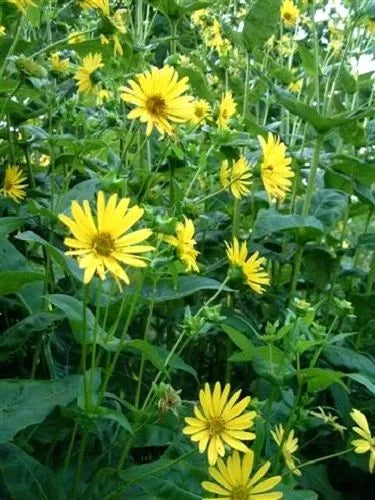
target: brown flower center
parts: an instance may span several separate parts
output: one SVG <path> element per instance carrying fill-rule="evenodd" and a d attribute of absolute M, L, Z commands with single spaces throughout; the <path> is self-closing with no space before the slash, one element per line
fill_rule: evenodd
<path fill-rule="evenodd" d="M 11 181 L 4 181 L 4 187 L 5 191 L 9 191 L 13 189 L 15 187 Z"/>
<path fill-rule="evenodd" d="M 166 106 L 165 100 L 160 96 L 156 95 L 155 96 L 149 97 L 146 102 L 146 107 L 149 113 L 157 117 L 162 116 L 165 114 Z"/>
<path fill-rule="evenodd" d="M 210 420 L 209 419 L 208 426 L 208 430 L 210 435 L 216 435 L 221 433 L 224 429 L 225 424 L 224 420 L 220 417 L 218 417 Z"/>
<path fill-rule="evenodd" d="M 110 234 L 106 232 L 101 232 L 103 233 L 98 233 L 94 238 L 92 242 L 93 249 L 100 255 L 103 256 L 109 256 L 113 252 L 115 245 L 114 246 L 114 241 Z"/>
<path fill-rule="evenodd" d="M 270 173 L 268 174 L 272 174 L 272 173 L 274 169 L 273 165 L 268 165 L 264 167 L 265 172 Z"/>
<path fill-rule="evenodd" d="M 234 488 L 232 492 L 231 499 L 232 500 L 248 500 L 249 497 L 249 493 L 246 487 L 242 486 L 237 486 L 239 487 Z"/>
<path fill-rule="evenodd" d="M 202 118 L 204 116 L 204 112 L 203 108 L 199 107 L 196 107 L 195 110 L 195 114 L 197 118 Z"/>
<path fill-rule="evenodd" d="M 284 19 L 289 20 L 293 17 L 292 16 L 290 13 L 286 12 L 285 14 L 284 12 Z"/>

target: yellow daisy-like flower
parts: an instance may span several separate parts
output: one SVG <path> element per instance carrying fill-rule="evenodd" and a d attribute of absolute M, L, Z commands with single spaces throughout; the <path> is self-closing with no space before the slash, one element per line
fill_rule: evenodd
<path fill-rule="evenodd" d="M 59 54 L 60 53 L 56 52 L 52 54 L 51 55 L 50 59 L 49 59 L 52 71 L 56 72 L 57 73 L 63 73 L 67 71 L 69 69 L 70 63 L 68 59 L 61 59 Z"/>
<path fill-rule="evenodd" d="M 141 122 L 147 123 L 146 134 L 150 135 L 154 127 L 158 130 L 161 135 L 167 134 L 172 136 L 173 130 L 171 122 L 185 122 L 191 120 L 191 103 L 194 97 L 182 95 L 188 88 L 188 78 L 184 77 L 179 80 L 178 74 L 172 66 L 167 65 L 160 69 L 153 66 L 150 71 L 137 75 L 138 83 L 130 79 L 129 83 L 130 87 L 122 87 L 122 92 L 120 96 L 124 101 L 135 105 L 137 107 L 128 114 L 128 118 L 133 119 L 139 118 Z"/>
<path fill-rule="evenodd" d="M 201 27 L 205 26 L 207 18 L 208 17 L 210 13 L 209 9 L 199 9 L 195 11 L 194 11 L 191 16 L 191 20 L 194 25 Z"/>
<path fill-rule="evenodd" d="M 191 272 L 192 270 L 199 273 L 199 268 L 196 260 L 199 253 L 194 247 L 196 244 L 194 237 L 195 230 L 193 221 L 185 217 L 184 218 L 184 222 L 179 222 L 176 227 L 176 236 L 168 235 L 164 237 L 165 241 L 173 246 L 177 248 L 177 254 L 180 260 L 187 266 L 185 271 Z"/>
<path fill-rule="evenodd" d="M 31 0 L 7 0 L 9 4 L 10 3 L 12 4 L 23 14 L 25 14 L 27 9 L 32 6 L 36 6 L 36 4 Z"/>
<path fill-rule="evenodd" d="M 211 107 L 209 103 L 204 99 L 200 99 L 193 102 L 193 108 L 192 112 L 193 112 L 191 119 L 191 122 L 196 125 L 204 125 L 206 122 L 206 118 L 210 115 L 211 111 Z"/>
<path fill-rule="evenodd" d="M 231 192 L 235 198 L 240 199 L 248 193 L 250 192 L 249 186 L 251 185 L 251 179 L 252 175 L 250 171 L 250 165 L 246 159 L 242 155 L 236 162 L 235 160 L 230 168 L 228 160 L 224 160 L 221 165 L 220 172 L 220 182 L 223 188 L 231 191 Z"/>
<path fill-rule="evenodd" d="M 288 28 L 291 28 L 295 26 L 298 20 L 300 14 L 300 10 L 298 8 L 294 3 L 292 0 L 284 0 L 283 4 L 282 4 L 280 9 L 281 17 L 285 26 Z"/>
<path fill-rule="evenodd" d="M 85 35 L 79 32 L 75 31 L 68 35 L 68 44 L 78 44 L 83 43 L 86 39 Z"/>
<path fill-rule="evenodd" d="M 357 439 L 352 441 L 351 443 L 355 448 L 355 453 L 362 454 L 370 452 L 369 465 L 369 472 L 374 474 L 375 470 L 375 437 L 372 437 L 366 416 L 360 411 L 354 408 L 350 414 L 357 425 L 352 428 L 353 431 L 359 435 L 363 439 Z"/>
<path fill-rule="evenodd" d="M 220 383 L 216 382 L 214 389 L 212 393 L 208 384 L 205 384 L 205 388 L 200 390 L 199 396 L 200 402 L 200 407 L 196 406 L 194 408 L 195 417 L 186 417 L 185 421 L 188 425 L 183 429 L 183 433 L 191 436 L 191 440 L 195 442 L 199 442 L 199 452 L 203 454 L 208 446 L 208 460 L 210 465 L 215 465 L 219 455 L 224 458 L 225 452 L 225 444 L 234 449 L 247 453 L 250 449 L 242 442 L 255 439 L 255 434 L 247 431 L 253 426 L 256 415 L 255 411 L 244 412 L 252 399 L 248 396 L 239 401 L 241 389 L 234 393 L 229 400 L 230 384 L 226 384 L 222 392 Z"/>
<path fill-rule="evenodd" d="M 254 460 L 254 452 L 250 449 L 241 459 L 240 454 L 236 451 L 227 459 L 226 463 L 219 457 L 217 467 L 209 467 L 209 474 L 216 482 L 206 481 L 202 482 L 202 486 L 205 490 L 218 495 L 221 500 L 280 500 L 283 496 L 283 492 L 270 492 L 274 487 L 281 482 L 281 476 L 274 476 L 264 480 L 260 481 L 267 473 L 272 463 L 268 461 L 264 464 L 252 475 Z M 205 498 L 202 500 L 209 500 Z"/>
<path fill-rule="evenodd" d="M 267 141 L 265 141 L 263 137 L 259 136 L 258 137 L 263 153 L 263 161 L 261 167 L 261 177 L 266 190 L 270 197 L 280 200 L 284 199 L 286 194 L 290 189 L 292 183 L 290 179 L 295 176 L 290 166 L 292 159 L 285 156 L 286 152 L 286 147 L 284 143 L 280 142 L 280 138 L 276 138 L 269 132 Z"/>
<path fill-rule="evenodd" d="M 102 45 L 107 45 L 111 43 L 112 41 L 113 45 L 113 53 L 116 58 L 117 55 L 122 56 L 123 54 L 123 49 L 119 39 L 117 35 L 113 35 L 109 38 L 102 34 L 100 36 L 100 40 Z"/>
<path fill-rule="evenodd" d="M 140 254 L 155 250 L 151 245 L 140 245 L 140 243 L 150 237 L 153 232 L 149 229 L 142 229 L 125 234 L 135 224 L 143 217 L 144 210 L 136 205 L 129 208 L 130 198 L 121 198 L 117 204 L 117 195 L 113 193 L 106 204 L 103 192 L 100 191 L 97 196 L 97 216 L 95 221 L 88 201 L 84 200 L 81 206 L 77 201 L 73 201 L 71 205 L 72 218 L 63 214 L 59 215 L 59 220 L 70 229 L 73 238 L 69 237 L 64 240 L 65 245 L 71 248 L 66 254 L 77 256 L 80 268 L 85 270 L 84 275 L 84 283 L 89 283 L 96 272 L 103 281 L 106 276 L 106 270 L 112 274 L 119 286 L 121 280 L 129 285 L 130 281 L 128 275 L 119 263 L 135 267 L 146 267 L 146 258 L 136 254 Z"/>
<path fill-rule="evenodd" d="M 112 97 L 112 93 L 105 89 L 102 89 L 98 91 L 96 95 L 96 103 L 97 105 L 101 105 Z"/>
<path fill-rule="evenodd" d="M 282 452 L 287 468 L 294 474 L 298 476 L 302 475 L 301 471 L 296 468 L 295 462 L 299 460 L 292 455 L 298 450 L 298 438 L 294 437 L 294 430 L 291 430 L 287 437 L 284 441 L 282 448 Z M 275 431 L 271 431 L 271 435 L 278 446 L 280 446 L 282 442 L 284 434 L 284 427 L 280 424 L 275 427 Z"/>
<path fill-rule="evenodd" d="M 92 54 L 90 53 L 83 58 L 82 65 L 78 68 L 74 77 L 77 81 L 78 89 L 79 92 L 85 94 L 96 94 L 98 90 L 98 82 L 95 76 L 96 71 L 104 66 L 102 59 L 102 55 L 99 53 Z"/>
<path fill-rule="evenodd" d="M 245 265 L 248 253 L 246 242 L 244 242 L 240 245 L 237 238 L 234 236 L 232 245 L 225 241 L 225 244 L 227 248 L 226 252 L 229 262 L 234 266 L 241 267 L 241 268 Z"/>
<path fill-rule="evenodd" d="M 7 36 L 6 35 L 6 28 L 2 25 L 0 25 L 0 38 L 3 37 Z"/>
<path fill-rule="evenodd" d="M 259 257 L 259 252 L 256 252 L 247 259 L 248 252 L 246 242 L 242 242 L 241 246 L 235 236 L 232 244 L 225 242 L 227 249 L 226 251 L 228 259 L 231 265 L 241 268 L 244 277 L 249 287 L 258 294 L 262 294 L 264 291 L 264 286 L 269 285 L 270 281 L 268 274 L 263 267 L 266 262 L 265 257 Z"/>
<path fill-rule="evenodd" d="M 8 166 L 5 172 L 3 186 L 0 191 L 4 197 L 9 197 L 18 203 L 25 198 L 26 194 L 25 188 L 29 186 L 23 182 L 28 178 L 23 175 L 23 170 L 16 166 Z"/>
<path fill-rule="evenodd" d="M 244 274 L 248 285 L 253 291 L 259 294 L 263 294 L 265 290 L 264 286 L 270 285 L 270 279 L 268 273 L 264 270 L 264 266 L 266 263 L 265 257 L 259 257 L 259 252 L 257 251 L 251 255 L 242 268 Z"/>
<path fill-rule="evenodd" d="M 288 90 L 292 93 L 298 94 L 301 91 L 303 83 L 303 79 L 299 79 L 299 80 L 291 82 L 288 86 Z"/>
<path fill-rule="evenodd" d="M 220 128 L 228 128 L 228 123 L 231 117 L 235 114 L 237 105 L 235 103 L 231 92 L 227 91 L 224 95 L 220 103 L 219 108 L 219 115 L 217 123 Z"/>
<path fill-rule="evenodd" d="M 109 16 L 110 11 L 109 6 L 109 1 L 107 0 L 81 0 L 80 5 L 83 10 L 87 10 L 91 9 L 98 10 L 104 16 Z"/>

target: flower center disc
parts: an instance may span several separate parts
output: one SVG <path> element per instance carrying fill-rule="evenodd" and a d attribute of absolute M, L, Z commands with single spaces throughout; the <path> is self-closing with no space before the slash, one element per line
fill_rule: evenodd
<path fill-rule="evenodd" d="M 150 114 L 156 116 L 161 116 L 165 113 L 166 105 L 165 100 L 161 97 L 156 95 L 156 96 L 149 97 L 146 102 L 146 107 Z"/>
<path fill-rule="evenodd" d="M 110 256 L 114 249 L 114 242 L 110 234 L 104 232 L 97 235 L 96 235 L 92 242 L 93 248 L 99 255 L 106 256 Z"/>
<path fill-rule="evenodd" d="M 288 13 L 284 13 L 284 17 L 286 20 L 290 20 L 292 16 L 291 15 L 291 14 L 287 12 Z"/>
<path fill-rule="evenodd" d="M 231 496 L 231 500 L 248 500 L 249 496 L 248 491 L 244 486 L 241 486 L 234 488 Z"/>
<path fill-rule="evenodd" d="M 4 189 L 7 191 L 9 191 L 13 189 L 13 183 L 10 181 L 5 181 L 4 185 Z"/>
<path fill-rule="evenodd" d="M 208 430 L 210 435 L 213 435 L 220 434 L 224 427 L 224 423 L 223 419 L 219 417 L 211 420 L 209 422 Z"/>

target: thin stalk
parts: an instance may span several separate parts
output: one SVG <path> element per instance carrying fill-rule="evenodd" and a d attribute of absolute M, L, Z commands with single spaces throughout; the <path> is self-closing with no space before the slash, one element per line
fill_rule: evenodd
<path fill-rule="evenodd" d="M 18 43 L 21 32 L 24 26 L 25 21 L 27 17 L 21 14 L 18 19 L 17 23 L 16 32 L 12 43 L 0 69 L 0 79 L 2 78 L 5 70 L 8 59 L 8 58 L 12 56 L 15 50 Z"/>
<path fill-rule="evenodd" d="M 250 64 L 250 57 L 247 53 L 246 60 L 246 71 L 245 78 L 244 97 L 243 106 L 242 117 L 245 119 L 248 102 L 248 88 L 249 84 Z"/>
<path fill-rule="evenodd" d="M 86 430 L 85 429 L 82 437 L 80 450 L 78 460 L 77 468 L 75 474 L 73 489 L 72 498 L 74 500 L 76 500 L 78 492 L 78 489 L 81 473 L 83 461 L 84 456 L 88 440 L 88 431 Z"/>

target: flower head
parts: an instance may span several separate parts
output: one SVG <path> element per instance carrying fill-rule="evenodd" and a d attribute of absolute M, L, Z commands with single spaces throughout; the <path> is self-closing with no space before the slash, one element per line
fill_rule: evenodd
<path fill-rule="evenodd" d="M 228 242 L 224 242 L 227 248 L 226 253 L 229 261 L 231 265 L 241 267 L 241 268 L 245 265 L 248 253 L 247 246 L 245 241 L 240 245 L 236 237 L 234 237 L 232 245 L 228 244 Z"/>
<path fill-rule="evenodd" d="M 98 90 L 98 82 L 95 73 L 98 69 L 102 68 L 104 65 L 102 61 L 102 55 L 99 53 L 92 54 L 90 53 L 83 58 L 82 65 L 78 68 L 76 73 L 74 77 L 77 81 L 78 89 L 79 92 L 85 94 L 96 94 Z"/>
<path fill-rule="evenodd" d="M 131 80 L 129 82 L 130 87 L 122 87 L 121 97 L 124 101 L 135 105 L 137 107 L 128 114 L 128 118 L 133 119 L 139 118 L 141 122 L 147 123 L 146 134 L 150 135 L 154 127 L 163 135 L 166 133 L 171 136 L 174 131 L 170 122 L 185 122 L 191 120 L 191 107 L 192 97 L 182 95 L 188 88 L 188 78 L 184 77 L 179 80 L 178 73 L 170 66 L 167 65 L 160 69 L 153 66 L 150 71 L 137 75 L 138 82 Z"/>
<path fill-rule="evenodd" d="M 284 2 L 282 3 L 280 11 L 282 20 L 284 24 L 287 28 L 291 28 L 295 26 L 298 20 L 300 14 L 300 10 L 298 8 L 294 3 L 292 0 L 284 0 Z"/>
<path fill-rule="evenodd" d="M 283 492 L 269 492 L 282 480 L 281 476 L 276 476 L 260 481 L 267 473 L 271 465 L 269 461 L 262 465 L 252 476 L 252 472 L 254 463 L 254 452 L 250 450 L 240 458 L 240 454 L 236 451 L 227 459 L 226 463 L 219 457 L 217 467 L 209 467 L 209 473 L 215 482 L 209 481 L 202 482 L 202 487 L 206 490 L 217 495 L 223 500 L 280 500 L 283 496 Z"/>
<path fill-rule="evenodd" d="M 251 185 L 251 178 L 250 165 L 242 155 L 236 162 L 235 160 L 230 168 L 228 160 L 224 160 L 221 165 L 220 174 L 220 182 L 224 189 L 230 190 L 235 198 L 240 199 L 248 193 L 250 192 L 249 186 Z"/>
<path fill-rule="evenodd" d="M 6 170 L 2 188 L 0 190 L 4 197 L 9 197 L 18 203 L 26 196 L 25 188 L 29 186 L 23 182 L 27 179 L 23 174 L 22 169 L 16 166 L 8 166 Z"/>
<path fill-rule="evenodd" d="M 263 137 L 258 136 L 263 152 L 263 160 L 261 166 L 261 177 L 266 190 L 269 196 L 283 201 L 287 191 L 289 191 L 292 184 L 290 179 L 295 175 L 290 166 L 292 159 L 285 156 L 286 152 L 286 147 L 284 143 L 280 142 L 280 138 L 276 138 L 269 132 L 267 141 L 265 141 Z"/>
<path fill-rule="evenodd" d="M 106 204 L 103 192 L 100 191 L 97 196 L 97 210 L 96 221 L 93 217 L 88 200 L 84 200 L 81 206 L 77 201 L 73 201 L 71 205 L 72 218 L 60 213 L 59 218 L 70 230 L 73 236 L 64 239 L 64 243 L 73 250 L 68 251 L 66 255 L 73 255 L 78 257 L 79 267 L 84 270 L 84 283 L 89 283 L 96 272 L 103 281 L 106 277 L 107 270 L 111 273 L 120 286 L 119 280 L 130 283 L 129 277 L 119 262 L 134 267 L 146 267 L 145 257 L 138 255 L 155 249 L 149 245 L 140 245 L 140 243 L 150 237 L 153 232 L 149 229 L 141 229 L 125 234 L 143 216 L 144 210 L 136 205 L 129 208 L 130 198 L 121 198 L 117 204 L 117 195 L 113 193 Z"/>
<path fill-rule="evenodd" d="M 205 100 L 204 99 L 200 99 L 193 102 L 193 106 L 192 113 L 191 122 L 196 125 L 203 125 L 206 123 L 206 119 L 209 115 L 211 111 L 211 107 L 209 103 Z"/>
<path fill-rule="evenodd" d="M 209 9 L 197 9 L 199 10 L 195 10 L 191 16 L 191 20 L 193 24 L 197 26 L 202 27 L 206 25 L 206 22 L 210 13 Z"/>
<path fill-rule="evenodd" d="M 288 86 L 288 90 L 292 93 L 298 94 L 301 91 L 303 83 L 303 79 L 299 79 L 290 83 Z"/>
<path fill-rule="evenodd" d="M 226 251 L 228 259 L 231 265 L 240 267 L 243 275 L 249 287 L 258 294 L 262 294 L 264 291 L 264 286 L 269 285 L 270 281 L 268 274 L 263 267 L 266 262 L 265 257 L 259 257 L 259 252 L 256 252 L 247 259 L 248 252 L 246 242 L 244 242 L 240 245 L 236 237 L 234 237 L 232 245 L 225 241 L 227 249 Z"/>
<path fill-rule="evenodd" d="M 287 437 L 282 444 L 284 433 L 284 429 L 282 424 L 275 426 L 275 431 L 271 431 L 271 435 L 278 446 L 282 446 L 282 452 L 287 468 L 294 474 L 298 476 L 302 475 L 300 471 L 296 467 L 295 463 L 297 460 L 293 455 L 298 449 L 298 438 L 294 437 L 294 430 L 291 430 Z"/>
<path fill-rule="evenodd" d="M 369 472 L 374 474 L 375 470 L 375 437 L 372 437 L 366 416 L 360 411 L 354 408 L 350 414 L 357 425 L 352 428 L 353 431 L 359 435 L 363 439 L 357 439 L 352 441 L 351 443 L 355 448 L 355 453 L 361 454 L 365 453 L 370 452 L 369 465 Z"/>
<path fill-rule="evenodd" d="M 31 0 L 7 0 L 8 2 L 12 4 L 23 14 L 25 14 L 27 9 L 32 6 L 35 6 L 35 3 Z"/>
<path fill-rule="evenodd" d="M 246 453 L 249 451 L 248 447 L 242 442 L 255 439 L 255 434 L 247 431 L 253 426 L 256 415 L 255 411 L 244 412 L 248 405 L 251 398 L 248 396 L 239 401 L 241 390 L 234 393 L 229 400 L 230 384 L 226 384 L 222 392 L 220 383 L 217 382 L 212 393 L 208 384 L 205 384 L 205 388 L 200 390 L 199 396 L 200 402 L 200 407 L 196 406 L 194 408 L 195 418 L 186 417 L 185 421 L 188 425 L 183 429 L 183 433 L 191 436 L 191 440 L 195 442 L 199 442 L 199 449 L 200 453 L 204 452 L 208 445 L 208 460 L 210 465 L 215 465 L 219 454 L 222 458 L 225 454 L 224 443 L 233 448 Z"/>
<path fill-rule="evenodd" d="M 110 12 L 109 5 L 109 0 L 81 0 L 80 5 L 83 10 L 87 10 L 92 9 L 97 10 L 104 16 L 108 17 Z"/>
<path fill-rule="evenodd" d="M 231 117 L 235 114 L 237 105 L 235 103 L 231 92 L 227 91 L 224 95 L 220 103 L 219 108 L 219 115 L 217 123 L 220 128 L 228 128 L 228 123 Z"/>
<path fill-rule="evenodd" d="M 193 270 L 199 273 L 199 268 L 196 260 L 199 253 L 195 248 L 196 242 L 194 238 L 195 229 L 194 226 L 193 221 L 185 217 L 183 222 L 179 222 L 176 227 L 176 236 L 167 235 L 164 239 L 165 241 L 173 246 L 177 248 L 177 254 L 180 260 L 187 266 L 186 269 L 189 272 Z"/>
<path fill-rule="evenodd" d="M 6 28 L 2 25 L 0 25 L 0 38 L 3 37 L 7 36 L 6 35 Z"/>
<path fill-rule="evenodd" d="M 112 96 L 111 92 L 105 89 L 102 89 L 98 91 L 96 95 L 96 104 L 98 105 L 102 105 L 104 102 L 109 100 Z"/>
<path fill-rule="evenodd" d="M 62 73 L 66 72 L 69 68 L 70 63 L 68 59 L 61 59 L 59 54 L 60 53 L 56 52 L 52 54 L 51 55 L 50 59 L 49 59 L 52 71 L 56 72 L 57 73 Z"/>

